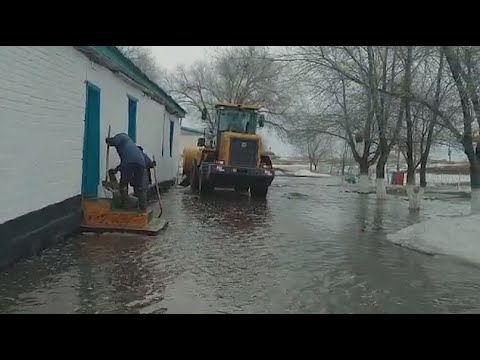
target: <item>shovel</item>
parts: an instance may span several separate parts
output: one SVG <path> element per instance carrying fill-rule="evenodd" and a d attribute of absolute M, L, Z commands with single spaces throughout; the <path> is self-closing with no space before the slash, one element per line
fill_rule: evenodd
<path fill-rule="evenodd" d="M 106 159 L 105 164 L 106 168 L 105 175 L 105 179 L 102 183 L 104 190 L 108 190 L 110 191 L 112 190 L 108 189 L 109 179 L 108 175 L 109 167 L 109 152 L 110 148 L 109 144 L 106 144 Z M 109 125 L 108 130 L 108 136 L 106 137 L 110 138 L 111 134 L 111 125 Z"/>
<path fill-rule="evenodd" d="M 162 216 L 163 212 L 163 210 L 161 202 L 160 193 L 157 178 L 156 169 L 156 165 L 153 169 L 155 185 L 156 190 L 157 194 L 157 196 L 160 208 L 160 213 L 158 217 L 159 218 Z M 153 154 L 153 161 L 155 161 L 155 157 Z"/>
<path fill-rule="evenodd" d="M 106 168 L 105 177 L 105 181 L 108 181 L 108 177 L 109 163 L 109 152 L 110 148 L 109 144 L 107 144 L 106 153 Z M 108 130 L 108 136 L 106 137 L 110 138 L 111 134 L 111 125 L 109 125 Z"/>

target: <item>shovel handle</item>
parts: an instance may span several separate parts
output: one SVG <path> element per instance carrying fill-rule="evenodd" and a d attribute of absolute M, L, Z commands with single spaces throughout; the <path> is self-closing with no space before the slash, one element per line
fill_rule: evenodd
<path fill-rule="evenodd" d="M 105 181 L 108 181 L 108 177 L 109 163 L 109 152 L 110 148 L 109 144 L 107 144 L 106 153 L 106 163 L 105 161 L 106 166 L 105 177 Z M 106 137 L 110 138 L 111 134 L 111 125 L 109 125 L 108 130 L 108 136 Z"/>
<path fill-rule="evenodd" d="M 158 217 L 159 218 L 161 217 L 163 213 L 163 209 L 161 201 L 159 188 L 158 185 L 156 170 L 156 167 L 153 167 L 154 176 L 155 186 L 157 194 L 157 196 L 160 208 L 160 213 Z M 155 157 L 153 154 L 153 160 L 155 163 Z"/>

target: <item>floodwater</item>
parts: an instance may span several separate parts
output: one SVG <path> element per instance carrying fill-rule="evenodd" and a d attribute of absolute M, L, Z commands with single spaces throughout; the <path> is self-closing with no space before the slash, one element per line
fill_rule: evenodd
<path fill-rule="evenodd" d="M 374 195 L 359 195 L 334 185 L 334 178 L 286 178 L 276 177 L 266 201 L 255 201 L 244 195 L 224 191 L 208 197 L 199 198 L 183 188 L 174 188 L 164 195 L 165 218 L 169 221 L 169 227 L 156 238 L 121 235 L 84 235 L 70 238 L 36 258 L 22 262 L 9 270 L 0 273 L 0 313 L 307 313 L 461 313 L 480 312 L 480 267 L 445 257 L 430 256 L 397 246 L 386 240 L 386 235 L 433 215 L 458 215 L 469 211 L 468 201 L 425 200 L 423 212 L 410 214 L 407 202 L 393 195 L 387 201 L 377 202 Z"/>

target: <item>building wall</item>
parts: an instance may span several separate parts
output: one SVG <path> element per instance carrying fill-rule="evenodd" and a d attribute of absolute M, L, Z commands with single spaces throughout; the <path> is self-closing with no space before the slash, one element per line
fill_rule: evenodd
<path fill-rule="evenodd" d="M 102 180 L 105 173 L 105 139 L 109 123 L 112 128 L 112 134 L 128 131 L 128 95 L 138 98 L 137 113 L 137 143 L 143 146 L 150 156 L 154 154 L 158 164 L 159 182 L 175 178 L 178 149 L 179 120 L 173 115 L 165 114 L 165 107 L 145 97 L 143 93 L 107 69 L 91 61 L 71 46 L 6 46 L 0 48 L 0 117 L 2 121 L 2 129 L 0 133 L 0 175 L 2 182 L 0 193 L 0 224 L 17 217 L 76 196 L 81 193 L 83 139 L 87 80 L 101 89 L 100 176 Z M 175 121 L 174 151 L 171 158 L 167 150 L 162 157 L 162 138 L 170 120 Z M 115 150 L 110 150 L 110 167 L 115 166 L 119 161 Z M 99 184 L 99 196 L 104 194 Z M 167 146 L 169 137 L 167 132 L 165 138 Z"/>

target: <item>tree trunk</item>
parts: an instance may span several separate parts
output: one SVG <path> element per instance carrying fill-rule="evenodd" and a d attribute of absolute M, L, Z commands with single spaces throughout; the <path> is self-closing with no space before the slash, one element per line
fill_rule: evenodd
<path fill-rule="evenodd" d="M 470 147 L 465 146 L 467 155 L 470 165 L 470 171 L 471 193 L 471 207 L 472 213 L 480 214 L 480 152 L 480 148 L 479 144 L 477 144 L 475 153 L 473 150 L 473 145 L 469 146 Z"/>
<path fill-rule="evenodd" d="M 420 164 L 420 187 L 424 188 L 425 189 L 427 184 L 426 179 L 426 173 L 427 159 L 425 158 L 424 160 L 423 158 Z"/>
<path fill-rule="evenodd" d="M 470 167 L 471 189 L 471 207 L 472 213 L 476 214 L 480 213 L 480 159 L 477 157 L 473 163 L 470 163 Z"/>
<path fill-rule="evenodd" d="M 311 160 L 310 163 L 310 172 L 312 172 L 313 166 Z"/>
<path fill-rule="evenodd" d="M 365 161 L 361 161 L 359 165 L 360 169 L 359 186 L 358 192 L 362 194 L 368 194 L 370 191 L 370 184 L 368 174 L 369 167 L 368 165 L 368 161 L 364 160 Z"/>
<path fill-rule="evenodd" d="M 378 94 L 376 80 L 376 72 L 374 66 L 370 75 L 370 85 L 372 89 L 373 104 L 378 126 L 380 154 L 376 168 L 376 189 L 377 199 L 383 200 L 387 198 L 385 176 L 385 166 L 389 157 L 390 149 L 387 138 L 387 133 L 386 131 L 388 119 L 387 110 L 387 106 L 384 94 L 380 98 L 380 106 L 378 106 Z M 387 66 L 389 47 L 387 46 L 384 54 L 382 70 L 382 90 L 386 92 L 387 86 L 388 68 Z M 375 65 L 373 51 L 369 58 L 373 66 Z"/>
<path fill-rule="evenodd" d="M 414 204 L 409 207 L 412 209 L 420 209 L 427 183 L 426 180 L 426 170 L 428 158 L 428 155 L 429 149 L 428 149 L 426 154 L 423 154 L 422 157 L 420 164 L 420 186 L 418 194 L 416 199 L 413 199 Z M 408 192 L 408 188 L 407 186 L 407 190 Z M 427 147 L 430 148 L 430 146 Z"/>
<path fill-rule="evenodd" d="M 425 141 L 425 149 L 421 152 L 420 167 L 420 195 L 423 197 L 427 184 L 426 177 L 426 171 L 428 159 L 430 151 L 433 141 L 433 134 L 435 126 L 437 122 L 437 114 L 432 112 L 430 122 L 428 125 L 428 130 L 427 135 Z M 439 108 L 440 104 L 441 82 L 443 69 L 444 59 L 443 52 L 440 55 L 439 67 L 437 75 L 435 97 L 435 107 Z"/>
<path fill-rule="evenodd" d="M 407 158 L 407 193 L 409 201 L 409 209 L 418 210 L 420 207 L 423 196 L 423 189 L 420 189 L 415 186 L 415 174 L 416 166 L 414 156 L 414 125 L 411 112 L 411 106 L 410 99 L 406 97 L 404 101 L 405 111 L 405 116 L 407 132 L 406 146 Z M 405 60 L 405 68 L 404 87 L 407 94 L 411 93 L 412 67 L 413 50 L 410 45 L 407 49 L 407 57 Z"/>
<path fill-rule="evenodd" d="M 413 152 L 407 150 L 407 193 L 409 200 L 409 208 L 413 210 L 418 210 L 421 206 L 421 200 L 423 199 L 424 187 L 420 188 L 416 186 L 415 171 L 416 169 L 413 157 Z"/>
<path fill-rule="evenodd" d="M 317 172 L 317 164 L 314 164 L 314 171 Z"/>
<path fill-rule="evenodd" d="M 477 151 L 474 150 L 472 139 L 473 132 L 472 129 L 473 118 L 470 104 L 473 103 L 474 111 L 477 116 L 477 120 L 480 126 L 480 102 L 470 78 L 463 72 L 458 55 L 453 51 L 452 47 L 446 46 L 441 46 L 444 53 L 456 85 L 460 97 L 460 101 L 462 108 L 464 128 L 463 136 L 462 140 L 464 151 L 469 160 L 470 166 L 471 196 L 471 209 L 473 213 L 480 213 L 480 166 L 479 149 L 477 144 Z M 466 82 L 463 76 L 467 77 Z"/>
<path fill-rule="evenodd" d="M 420 207 L 419 197 L 420 189 L 415 187 L 415 163 L 414 154 L 413 131 L 414 124 L 413 123 L 412 115 L 409 98 L 406 96 L 403 102 L 405 109 L 405 122 L 407 126 L 407 137 L 406 141 L 407 155 L 407 187 L 408 205 L 409 209 L 414 210 L 419 209 Z M 405 75 L 403 84 L 405 93 L 410 94 L 412 77 L 412 46 L 407 46 L 407 57 L 405 60 Z"/>
<path fill-rule="evenodd" d="M 378 199 L 382 200 L 387 198 L 386 186 L 385 175 L 385 166 L 388 159 L 388 155 L 382 153 L 378 160 L 376 168 L 376 191 L 377 199 Z"/>

